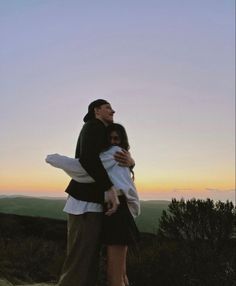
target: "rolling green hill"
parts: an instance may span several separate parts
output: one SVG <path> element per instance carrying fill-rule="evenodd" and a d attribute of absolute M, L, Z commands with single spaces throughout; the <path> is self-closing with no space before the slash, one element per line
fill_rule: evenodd
<path fill-rule="evenodd" d="M 3 213 L 22 215 L 31 216 L 51 218 L 58 219 L 66 220 L 66 213 L 63 212 L 63 209 L 66 199 L 62 198 L 61 199 L 57 198 L 41 198 L 27 197 L 21 196 L 23 197 L 4 197 L 0 198 L 0 212 Z M 153 201 L 141 201 L 141 215 L 135 220 L 141 232 L 148 232 L 155 233 L 158 226 L 158 221 L 161 215 L 163 210 L 166 210 L 169 203 L 169 201 L 160 201 L 157 200 Z"/>
<path fill-rule="evenodd" d="M 0 212 L 3 213 L 23 215 L 30 216 L 45 217 L 49 218 L 62 219 L 66 219 L 66 215 L 62 210 L 64 206 L 65 202 L 65 199 L 46 199 L 30 197 L 8 197 L 4 198 L 0 198 Z"/>
<path fill-rule="evenodd" d="M 156 233 L 159 223 L 159 218 L 161 217 L 162 213 L 163 210 L 167 210 L 168 206 L 170 202 L 168 201 L 164 201 L 153 200 L 149 201 L 141 201 L 141 214 L 136 220 L 138 227 L 142 232 L 145 232 Z"/>

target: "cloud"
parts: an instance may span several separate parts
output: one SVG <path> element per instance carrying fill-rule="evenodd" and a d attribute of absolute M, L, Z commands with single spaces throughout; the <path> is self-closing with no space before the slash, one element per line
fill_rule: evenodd
<path fill-rule="evenodd" d="M 188 192 L 192 192 L 193 190 L 188 188 L 184 188 L 180 189 L 176 188 L 177 189 L 173 189 L 172 192 L 175 193 Z"/>
<path fill-rule="evenodd" d="M 204 189 L 211 192 L 217 192 L 215 193 L 220 192 L 222 192 L 227 193 L 228 191 L 228 193 L 233 192 L 235 193 L 236 191 L 236 189 L 225 189 L 227 190 L 223 189 L 219 189 L 209 188 Z"/>
<path fill-rule="evenodd" d="M 228 200 L 234 202 L 235 205 L 236 203 L 236 190 L 234 189 L 220 189 L 210 188 L 206 188 L 205 191 L 207 195 L 208 193 L 209 198 L 213 198 L 216 201 L 220 200 L 222 201 L 226 201 Z"/>

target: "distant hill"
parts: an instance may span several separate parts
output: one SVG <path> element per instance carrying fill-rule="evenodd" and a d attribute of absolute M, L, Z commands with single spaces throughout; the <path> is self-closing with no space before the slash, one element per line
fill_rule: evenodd
<path fill-rule="evenodd" d="M 140 230 L 140 231 L 145 232 L 156 233 L 159 223 L 159 218 L 161 217 L 162 213 L 163 210 L 167 210 L 168 206 L 171 203 L 168 201 L 151 200 L 149 201 L 141 201 L 141 214 L 136 220 L 137 225 Z"/>
<path fill-rule="evenodd" d="M 65 203 L 65 199 L 47 199 L 41 198 L 25 197 L 21 196 L 23 197 L 13 197 L 1 198 L 0 201 L 0 212 L 3 213 L 23 215 L 30 216 L 44 217 L 48 218 L 61 219 L 66 219 L 66 215 L 62 210 Z"/>
<path fill-rule="evenodd" d="M 63 212 L 63 208 L 65 204 L 66 199 L 62 198 L 40 198 L 21 196 L 18 197 L 14 196 L 8 197 L 0 197 L 0 213 L 14 214 L 21 215 L 39 217 L 43 217 L 57 219 L 61 219 L 66 220 L 66 213 Z M 158 227 L 158 221 L 161 216 L 163 210 L 166 210 L 170 201 L 165 201 L 152 200 L 150 201 L 141 201 L 141 215 L 135 220 L 141 232 L 146 232 L 155 233 Z"/>

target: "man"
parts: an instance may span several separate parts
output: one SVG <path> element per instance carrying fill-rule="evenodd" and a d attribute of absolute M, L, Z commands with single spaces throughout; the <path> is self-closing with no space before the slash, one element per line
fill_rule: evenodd
<path fill-rule="evenodd" d="M 61 286 L 95 286 L 96 282 L 99 263 L 99 254 L 101 243 L 101 229 L 104 198 L 105 191 L 109 207 L 105 215 L 112 215 L 117 209 L 119 202 L 116 191 L 105 170 L 99 157 L 99 153 L 106 147 L 107 143 L 106 127 L 113 122 L 113 116 L 115 112 L 107 101 L 102 99 L 99 99 L 92 102 L 88 108 L 88 112 L 84 118 L 85 123 L 80 133 L 77 144 L 75 156 L 87 172 L 95 181 L 95 183 L 81 183 L 71 180 L 66 190 L 69 195 L 65 206 L 64 211 L 68 213 L 68 227 L 67 250 L 67 254 L 62 273 L 58 285 Z M 122 164 L 127 164 L 127 154 L 117 154 L 117 159 Z"/>

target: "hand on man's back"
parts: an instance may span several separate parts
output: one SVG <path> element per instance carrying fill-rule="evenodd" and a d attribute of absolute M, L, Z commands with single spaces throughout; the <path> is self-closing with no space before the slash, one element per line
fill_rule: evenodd
<path fill-rule="evenodd" d="M 132 167 L 136 164 L 135 163 L 129 152 L 124 149 L 121 150 L 123 151 L 117 151 L 114 156 L 115 160 L 119 163 L 119 166 L 128 167 Z"/>

